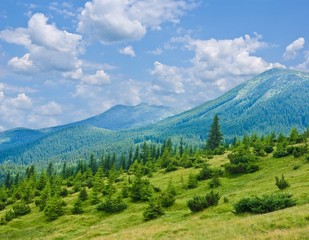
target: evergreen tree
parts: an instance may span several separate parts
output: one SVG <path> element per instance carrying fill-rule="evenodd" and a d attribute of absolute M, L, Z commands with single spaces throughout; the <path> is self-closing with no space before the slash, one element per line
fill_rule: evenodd
<path fill-rule="evenodd" d="M 86 201 L 88 197 L 88 195 L 85 187 L 83 188 L 82 189 L 79 194 L 79 199 L 82 201 Z"/>
<path fill-rule="evenodd" d="M 88 167 L 91 169 L 93 175 L 95 175 L 95 174 L 97 170 L 97 162 L 93 154 L 91 154 Z"/>
<path fill-rule="evenodd" d="M 82 201 L 79 199 L 77 199 L 74 203 L 73 208 L 71 210 L 72 214 L 80 214 L 84 212 L 82 206 Z"/>
<path fill-rule="evenodd" d="M 216 149 L 220 145 L 223 138 L 223 136 L 220 130 L 219 118 L 217 114 L 216 114 L 213 120 L 210 131 L 208 137 L 206 148 L 212 150 Z"/>

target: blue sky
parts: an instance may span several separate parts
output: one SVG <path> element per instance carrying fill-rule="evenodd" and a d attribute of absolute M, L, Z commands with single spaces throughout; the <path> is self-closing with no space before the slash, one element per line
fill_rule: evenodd
<path fill-rule="evenodd" d="M 17 127 L 42 128 L 66 123 L 86 118 L 100 113 L 117 104 L 134 105 L 144 102 L 152 104 L 170 106 L 184 110 L 198 105 L 221 95 L 233 87 L 257 74 L 274 67 L 285 67 L 309 72 L 309 48 L 308 44 L 309 4 L 307 0 L 203 0 L 91 0 L 87 1 L 19 0 L 0 2 L 0 131 Z"/>

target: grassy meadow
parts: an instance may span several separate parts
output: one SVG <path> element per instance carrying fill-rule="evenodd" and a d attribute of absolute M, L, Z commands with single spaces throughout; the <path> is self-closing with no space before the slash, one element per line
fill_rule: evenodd
<path fill-rule="evenodd" d="M 162 170 L 154 173 L 150 180 L 153 185 L 164 190 L 171 180 L 177 191 L 176 201 L 174 205 L 166 209 L 164 215 L 158 219 L 147 221 L 143 221 L 143 212 L 148 203 L 132 203 L 128 197 L 125 201 L 129 207 L 122 212 L 115 214 L 107 214 L 97 210 L 95 206 L 86 203 L 84 208 L 85 212 L 78 215 L 71 214 L 70 209 L 78 196 L 77 192 L 64 198 L 67 205 L 65 209 L 65 215 L 52 222 L 48 222 L 43 212 L 40 212 L 33 202 L 31 206 L 31 213 L 13 220 L 6 225 L 0 226 L 0 239 L 116 239 L 238 239 L 309 239 L 309 163 L 304 156 L 297 158 L 290 156 L 282 158 L 272 158 L 270 155 L 259 159 L 260 170 L 254 173 L 235 176 L 228 176 L 220 177 L 221 186 L 215 189 L 220 193 L 221 198 L 218 205 L 197 213 L 192 213 L 186 204 L 189 199 L 196 195 L 203 195 L 211 190 L 208 185 L 209 180 L 199 181 L 197 189 L 184 189 L 189 173 L 196 173 L 201 169 L 193 168 L 181 168 L 177 171 L 166 173 Z M 298 205 L 293 207 L 265 214 L 245 214 L 237 215 L 233 213 L 233 204 L 242 198 L 252 196 L 258 196 L 278 192 L 287 192 L 292 194 Z M 275 184 L 275 176 L 280 177 L 282 173 L 290 184 L 290 187 L 284 190 L 279 190 Z M 208 160 L 211 166 L 218 168 L 228 161 L 226 154 Z M 0 214 L 1 218 L 10 207 L 8 206 Z M 122 182 L 115 184 L 120 186 Z"/>

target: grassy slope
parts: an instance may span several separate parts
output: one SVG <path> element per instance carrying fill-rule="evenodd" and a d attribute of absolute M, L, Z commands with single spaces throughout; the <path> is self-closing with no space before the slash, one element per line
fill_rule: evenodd
<path fill-rule="evenodd" d="M 12 221 L 5 226 L 0 226 L 0 239 L 136 239 L 309 239 L 309 164 L 303 157 L 296 159 L 292 157 L 277 159 L 267 157 L 260 160 L 261 170 L 256 173 L 228 178 L 220 178 L 222 185 L 218 189 L 222 197 L 219 201 L 219 205 L 194 214 L 186 207 L 187 200 L 197 194 L 203 194 L 209 191 L 208 184 L 209 180 L 200 182 L 198 188 L 190 190 L 185 190 L 181 187 L 186 180 L 189 172 L 197 172 L 199 169 L 183 169 L 170 173 L 158 172 L 150 179 L 153 185 L 164 188 L 171 178 L 178 191 L 176 203 L 166 211 L 165 215 L 158 219 L 146 222 L 143 221 L 142 213 L 146 203 L 129 203 L 129 207 L 122 213 L 110 215 L 97 211 L 94 206 L 87 206 L 83 215 L 70 215 L 69 210 L 77 197 L 77 193 L 64 199 L 68 203 L 66 215 L 51 223 L 46 222 L 44 214 L 38 211 L 38 208 L 32 205 L 32 213 Z M 234 203 L 241 198 L 253 195 L 261 195 L 265 193 L 279 192 L 274 183 L 274 176 L 284 175 L 292 186 L 284 191 L 292 193 L 297 201 L 297 206 L 290 208 L 262 215 L 253 215 L 247 214 L 238 216 L 232 213 Z M 210 160 L 211 165 L 218 166 L 227 161 L 226 156 L 220 156 Z M 223 197 L 228 197 L 229 203 L 223 203 Z M 293 166 L 300 166 L 294 171 Z M 1 212 L 0 217 L 5 213 Z"/>

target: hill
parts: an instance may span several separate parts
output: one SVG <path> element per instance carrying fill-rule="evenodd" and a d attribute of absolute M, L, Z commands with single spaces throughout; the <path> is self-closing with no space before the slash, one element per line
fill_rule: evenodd
<path fill-rule="evenodd" d="M 172 206 L 165 209 L 165 214 L 157 219 L 148 221 L 143 221 L 143 212 L 148 204 L 144 202 L 134 202 L 129 198 L 123 199 L 128 206 L 123 212 L 111 214 L 97 210 L 98 205 L 90 204 L 93 188 L 88 190 L 88 199 L 82 203 L 83 213 L 77 214 L 70 213 L 73 205 L 79 197 L 79 192 L 74 192 L 73 187 L 67 187 L 70 194 L 62 199 L 68 204 L 64 207 L 64 215 L 53 221 L 47 221 L 45 214 L 34 203 L 30 203 L 31 213 L 15 218 L 6 225 L 0 227 L 0 239 L 7 239 L 125 239 L 129 238 L 136 239 L 277 239 L 308 239 L 309 217 L 309 189 L 308 180 L 309 163 L 304 156 L 296 158 L 289 156 L 281 158 L 274 158 L 270 154 L 259 159 L 257 163 L 260 167 L 259 171 L 250 174 L 236 175 L 232 176 L 227 174 L 222 175 L 218 178 L 222 184 L 214 190 L 219 192 L 221 197 L 217 206 L 213 206 L 193 214 L 187 206 L 187 201 L 195 196 L 209 193 L 212 189 L 209 184 L 211 179 L 198 182 L 198 187 L 191 189 L 184 187 L 188 180 L 190 174 L 197 174 L 201 169 L 197 166 L 193 168 L 180 168 L 176 171 L 167 173 L 162 169 L 152 174 L 148 181 L 158 190 L 153 194 L 158 198 L 171 181 L 177 193 L 175 202 Z M 260 197 L 264 194 L 280 193 L 291 193 L 296 201 L 296 206 L 264 214 L 243 214 L 237 215 L 233 213 L 235 204 L 241 199 L 254 196 Z M 209 163 L 211 169 L 222 169 L 222 165 L 228 162 L 227 153 L 207 160 L 204 156 L 201 161 Z M 134 177 L 123 173 L 115 183 L 116 194 L 120 194 L 126 180 L 134 181 Z M 289 189 L 279 191 L 275 184 L 275 176 L 281 176 L 282 173 L 290 184 Z M 0 219 L 10 209 L 10 205 L 0 212 Z M 106 195 L 99 194 L 100 199 L 106 198 Z M 80 181 L 85 178 L 79 176 Z M 109 180 L 105 179 L 105 185 Z M 62 184 L 67 185 L 66 180 Z"/>
<path fill-rule="evenodd" d="M 200 136 L 201 139 L 206 139 L 208 130 L 214 115 L 218 113 L 225 138 L 231 139 L 234 136 L 241 136 L 245 134 L 250 134 L 254 132 L 260 134 L 267 134 L 273 132 L 271 131 L 286 133 L 293 127 L 303 130 L 309 126 L 309 74 L 302 72 L 285 69 L 271 69 L 241 84 L 217 99 L 205 103 L 186 112 L 171 117 L 151 126 L 148 130 L 155 132 L 159 132 L 161 136 L 183 135 L 184 136 Z"/>
<path fill-rule="evenodd" d="M 77 122 L 70 124 L 66 125 L 66 127 L 81 125 L 87 125 L 99 128 L 103 128 L 114 131 L 127 129 L 140 127 L 149 125 L 157 122 L 171 116 L 177 112 L 175 110 L 169 107 L 162 106 L 152 105 L 146 103 L 142 103 L 135 106 L 116 105 L 111 108 L 105 112 L 96 116 Z"/>
<path fill-rule="evenodd" d="M 279 132 L 288 133 L 293 126 L 301 131 L 309 126 L 309 74 L 302 72 L 286 69 L 271 69 L 241 84 L 220 97 L 183 113 L 170 117 L 151 125 L 115 131 L 107 131 L 102 135 L 102 129 L 76 123 L 45 130 L 43 136 L 25 144 L 10 148 L 8 143 L 5 150 L 0 152 L 0 162 L 10 161 L 20 163 L 26 163 L 38 161 L 53 161 L 70 160 L 78 158 L 89 157 L 91 153 L 100 154 L 107 150 L 119 149 L 117 151 L 127 150 L 129 146 L 146 140 L 161 141 L 167 138 L 179 139 L 182 135 L 186 142 L 193 144 L 200 144 L 205 141 L 213 116 L 218 114 L 225 139 L 231 140 L 236 136 L 241 136 L 255 132 L 260 135 L 272 132 Z M 148 105 L 133 107 L 133 123 L 127 115 L 132 109 L 120 106 L 111 109 L 105 116 L 91 118 L 80 123 L 91 124 L 103 127 L 101 119 L 104 119 L 111 123 L 115 122 L 115 125 L 109 125 L 113 129 L 119 129 L 120 125 L 125 128 L 139 125 L 138 120 L 144 121 L 141 112 L 148 112 L 152 116 Z M 84 133 L 86 137 L 83 141 L 82 152 L 77 142 L 81 137 L 80 132 Z M 1 149 L 4 143 L 2 139 Z M 165 112 L 164 108 L 161 113 Z"/>

